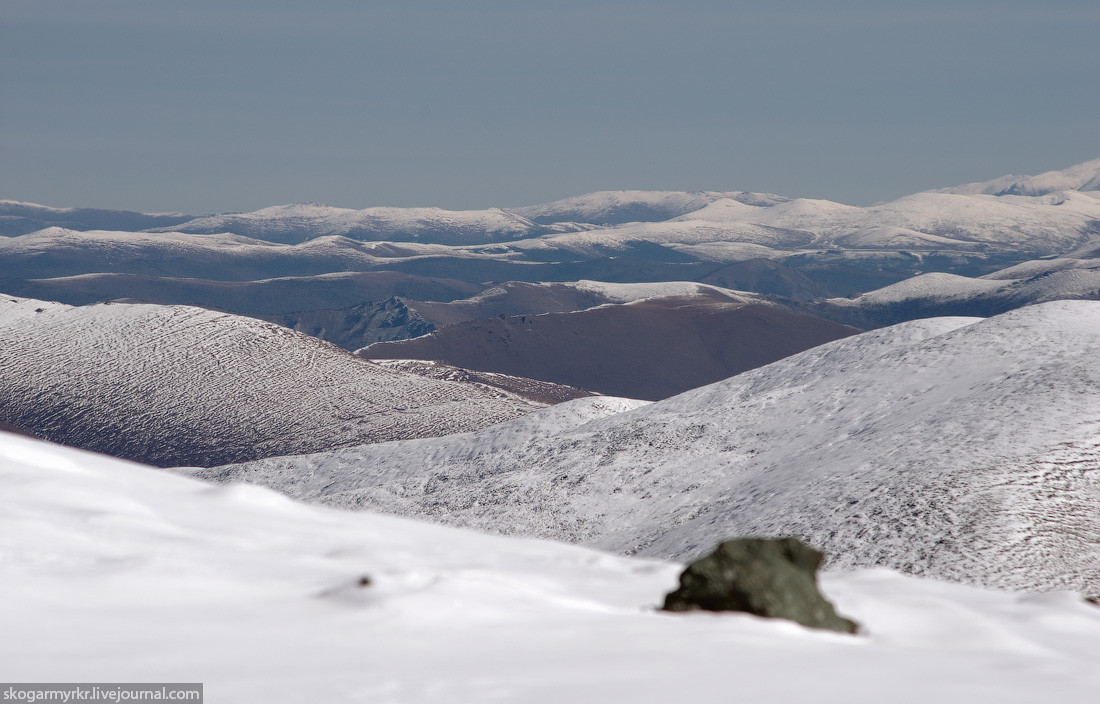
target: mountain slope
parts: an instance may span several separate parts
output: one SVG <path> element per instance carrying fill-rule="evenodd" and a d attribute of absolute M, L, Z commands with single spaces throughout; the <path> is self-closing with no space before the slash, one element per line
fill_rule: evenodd
<path fill-rule="evenodd" d="M 940 273 L 923 274 L 850 299 L 833 298 L 806 306 L 806 310 L 829 319 L 866 328 L 879 327 L 917 318 L 950 315 L 992 316 L 1024 306 L 1058 300 L 1100 300 L 1100 259 L 1060 259 L 1029 261 L 977 278 Z"/>
<path fill-rule="evenodd" d="M 777 195 L 742 192 L 701 192 L 624 190 L 595 192 L 539 205 L 512 208 L 508 210 L 541 224 L 572 222 L 612 225 L 634 222 L 651 222 L 667 220 L 699 209 L 716 200 L 723 199 L 753 206 L 771 205 L 789 199 Z"/>
<path fill-rule="evenodd" d="M 1044 701 L 1091 704 L 1100 683 L 1093 659 L 1100 639 L 1100 611 L 1073 594 L 1025 595 L 988 592 L 880 571 L 822 575 L 824 593 L 864 628 L 860 636 L 844 636 L 739 614 L 667 614 L 654 608 L 675 584 L 679 565 L 619 557 L 556 543 L 501 538 L 387 517 L 307 507 L 253 486 L 213 487 L 116 460 L 0 433 L 0 623 L 5 676 L 20 682 L 118 681 L 139 682 L 202 682 L 211 702 L 401 702 L 405 704 L 506 701 L 539 704 L 615 702 L 721 701 L 729 698 L 733 662 L 738 695 L 757 703 L 881 704 L 986 700 L 1009 704 Z"/>
<path fill-rule="evenodd" d="M 459 245 L 518 239 L 549 231 L 520 216 L 497 209 L 460 211 L 449 211 L 436 208 L 400 208 L 378 207 L 356 210 L 309 204 L 297 204 L 272 207 L 249 213 L 207 216 L 172 226 L 173 231 L 201 234 L 232 233 L 262 240 L 286 244 L 298 244 L 319 236 L 338 235 L 361 241 L 417 242 Z"/>
<path fill-rule="evenodd" d="M 202 472 L 205 477 L 262 483 L 310 500 L 418 516 L 484 529 L 578 541 L 617 551 L 663 556 L 695 555 L 723 537 L 741 534 L 795 534 L 826 550 L 837 566 L 884 565 L 921 575 L 1004 588 L 1100 590 L 1100 309 L 1100 302 L 1043 303 L 989 319 L 943 318 L 916 321 L 847 338 L 664 401 L 562 431 L 537 427 L 538 413 L 522 419 L 523 428 L 511 432 L 508 424 L 467 435 L 358 448 L 296 458 L 278 458 Z"/>
<path fill-rule="evenodd" d="M 173 277 L 193 277 L 224 280 L 251 280 L 295 275 L 299 276 L 367 269 L 376 265 L 392 252 L 378 255 L 377 248 L 343 238 L 321 238 L 296 246 L 276 244 L 231 234 L 139 233 L 99 231 L 82 232 L 53 227 L 17 237 L 0 239 L 0 260 L 5 276 L 33 279 L 108 272 Z"/>
<path fill-rule="evenodd" d="M 367 359 L 412 359 L 439 360 L 464 368 L 533 378 L 611 395 L 654 400 L 713 382 L 858 331 L 812 316 L 791 313 L 774 306 L 733 302 L 717 294 L 646 299 L 623 305 L 607 305 L 576 312 L 484 319 L 457 323 L 414 339 L 376 343 L 356 352 Z"/>
<path fill-rule="evenodd" d="M 369 364 L 334 346 L 278 326 L 252 319 L 183 306 L 108 304 L 80 308 L 0 297 L 0 419 L 51 440 L 157 465 L 211 465 L 267 456 L 307 452 L 369 442 L 451 433 L 488 426 L 544 406 L 491 387 L 422 377 Z"/>
<path fill-rule="evenodd" d="M 86 208 L 56 208 L 30 203 L 6 200 L 0 200 L 0 236 L 18 236 L 53 226 L 77 230 L 120 230 L 131 231 L 159 227 L 169 227 L 190 220 L 194 217 L 178 213 L 164 214 L 148 214 L 135 212 Z"/>
<path fill-rule="evenodd" d="M 312 276 L 293 276 L 245 281 L 232 281 L 110 273 L 89 274 L 22 281 L 11 293 L 25 297 L 51 300 L 78 305 L 122 299 L 135 299 L 144 302 L 207 307 L 245 315 L 275 315 L 308 311 L 347 308 L 367 302 L 383 301 L 394 296 L 423 300 L 446 301 L 467 297 L 482 291 L 485 286 L 449 279 L 421 277 L 387 271 L 337 272 Z"/>
<path fill-rule="evenodd" d="M 444 302 L 413 300 L 406 301 L 420 315 L 440 327 L 469 320 L 483 319 L 502 315 L 509 316 L 578 311 L 611 303 L 627 303 L 647 298 L 696 296 L 747 304 L 765 302 L 762 297 L 713 285 L 678 281 L 646 283 L 615 283 L 581 280 L 574 282 L 506 282 L 489 287 L 468 298 Z"/>
<path fill-rule="evenodd" d="M 1046 172 L 1035 176 L 1004 176 L 990 181 L 973 183 L 942 189 L 937 192 L 948 193 L 1037 196 L 1067 190 L 1090 191 L 1100 191 L 1100 157 L 1065 169 Z"/>

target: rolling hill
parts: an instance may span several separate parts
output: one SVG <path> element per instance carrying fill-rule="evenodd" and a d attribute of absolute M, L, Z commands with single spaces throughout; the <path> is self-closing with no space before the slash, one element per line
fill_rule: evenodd
<path fill-rule="evenodd" d="M 109 303 L 78 308 L 2 296 L 0 306 L 0 419 L 50 440 L 161 466 L 188 464 L 204 466 L 388 440 L 437 435 L 485 427 L 546 405 L 487 385 L 432 378 L 368 363 L 335 346 L 273 324 L 192 307 Z"/>
<path fill-rule="evenodd" d="M 367 508 L 492 531 L 563 539 L 621 552 L 667 557 L 693 556 L 731 534 L 797 535 L 826 550 L 836 567 L 886 566 L 919 575 L 1009 589 L 1100 591 L 1100 364 L 1100 302 L 1068 301 L 1031 306 L 988 319 L 942 318 L 914 321 L 839 340 L 679 396 L 579 425 L 558 423 L 567 404 L 472 434 L 363 447 L 293 458 L 277 458 L 199 472 L 208 479 L 262 483 L 301 498 L 352 508 Z"/>

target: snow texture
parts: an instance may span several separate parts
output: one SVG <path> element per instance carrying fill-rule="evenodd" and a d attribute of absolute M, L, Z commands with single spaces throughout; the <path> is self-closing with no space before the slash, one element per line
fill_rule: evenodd
<path fill-rule="evenodd" d="M 105 457 L 0 433 L 0 624 L 0 655 L 7 680 L 32 682 L 83 681 L 203 682 L 209 702 L 363 702 L 415 704 L 504 701 L 531 704 L 702 701 L 740 700 L 754 703 L 909 704 L 964 702 L 1092 704 L 1100 687 L 1094 654 L 1100 645 L 1100 610 L 1073 594 L 1019 595 L 913 578 L 881 569 L 823 575 L 824 594 L 864 627 L 861 636 L 846 636 L 740 614 L 668 614 L 654 609 L 675 583 L 680 566 L 548 542 L 495 537 L 395 518 L 302 505 L 257 486 L 216 487 Z"/>
<path fill-rule="evenodd" d="M 988 319 L 942 318 L 914 321 L 829 343 L 752 371 L 640 408 L 573 426 L 542 418 L 567 411 L 561 406 L 472 434 L 386 444 L 210 469 L 198 474 L 213 480 L 261 483 L 311 501 L 438 520 L 485 530 L 563 539 L 619 552 L 678 558 L 696 555 L 723 538 L 739 535 L 796 535 L 826 551 L 834 567 L 885 566 L 916 574 L 1007 589 L 1100 591 L 1100 364 L 1100 302 L 1072 301 L 1035 305 Z"/>
<path fill-rule="evenodd" d="M 445 434 L 482 428 L 544 406 L 493 387 L 428 378 L 370 364 L 334 346 L 274 324 L 199 308 L 137 304 L 103 304 L 78 308 L 0 296 L 0 419 L 52 440 L 154 464 L 196 464 L 205 466 L 268 456 L 316 451 L 370 442 Z"/>
<path fill-rule="evenodd" d="M 1050 171 L 1034 176 L 1005 176 L 986 182 L 973 183 L 939 190 L 946 193 L 1037 196 L 1066 190 L 1089 191 L 1100 191 L 1100 157 L 1062 170 Z"/>

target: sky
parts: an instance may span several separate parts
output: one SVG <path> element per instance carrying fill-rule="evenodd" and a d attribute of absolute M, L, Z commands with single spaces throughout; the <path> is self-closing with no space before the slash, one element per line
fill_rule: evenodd
<path fill-rule="evenodd" d="M 1093 0 L 927 0 L 667 1 L 381 0 L 202 0 L 4 0 L 0 5 L 0 198 L 47 204 L 195 214 L 251 210 L 282 203 L 315 202 L 351 208 L 428 205 L 456 209 L 535 204 L 592 191 L 616 189 L 748 190 L 867 204 L 934 187 L 1062 168 L 1100 156 L 1100 91 L 1096 87 L 1100 42 L 1100 4 Z"/>

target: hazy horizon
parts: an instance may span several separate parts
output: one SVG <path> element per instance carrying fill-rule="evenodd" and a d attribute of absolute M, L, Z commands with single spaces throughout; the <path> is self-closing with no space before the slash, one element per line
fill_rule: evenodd
<path fill-rule="evenodd" d="M 455 5 L 436 0 L 412 3 L 198 1 L 168 6 L 127 0 L 86 3 L 69 0 L 9 0 L 1 10 L 0 198 L 52 205 L 195 214 L 252 210 L 285 203 L 318 202 L 341 207 L 428 206 L 456 209 L 530 205 L 600 190 L 746 190 L 864 205 L 932 188 L 1063 168 L 1100 156 L 1095 116 L 1100 113 L 1100 92 L 1087 88 L 1100 26 L 1100 6 L 1081 0 L 1057 0 L 1043 5 L 993 0 L 907 4 L 846 0 L 824 8 L 808 2 L 563 2 L 548 6 L 482 0 Z"/>

